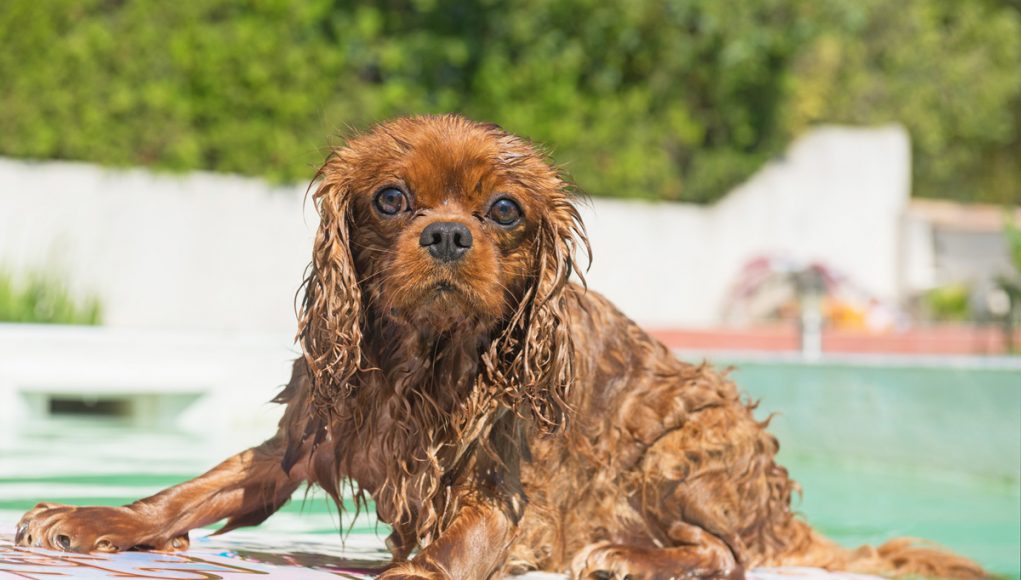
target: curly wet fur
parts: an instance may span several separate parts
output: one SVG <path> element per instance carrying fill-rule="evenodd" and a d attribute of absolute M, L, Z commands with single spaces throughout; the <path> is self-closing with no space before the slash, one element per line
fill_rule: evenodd
<path fill-rule="evenodd" d="M 398 155 L 410 149 L 412 137 L 404 136 L 422 120 L 397 121 L 382 130 L 350 140 L 349 146 L 334 152 L 317 174 L 320 184 L 313 196 L 321 219 L 305 287 L 298 332 L 313 386 L 306 423 L 288 437 L 290 459 L 311 438 L 315 448 L 328 436 L 343 440 L 359 440 L 367 434 L 380 433 L 382 452 L 395 460 L 385 465 L 371 493 L 395 527 L 411 526 L 418 537 L 435 534 L 451 514 L 452 498 L 443 489 L 461 475 L 449 467 L 466 468 L 480 450 L 499 460 L 491 428 L 505 411 L 526 419 L 541 432 L 554 432 L 564 424 L 569 408 L 566 399 L 573 376 L 574 347 L 565 316 L 562 292 L 575 268 L 574 259 L 579 241 L 588 249 L 583 227 L 567 184 L 536 155 L 531 145 L 493 126 L 481 126 L 450 116 L 451 129 L 475 131 L 499 144 L 487 159 L 522 188 L 542 193 L 547 205 L 538 222 L 520 286 L 505 297 L 506 311 L 462 324 L 455 333 L 438 336 L 407 335 L 382 316 L 370 324 L 365 321 L 365 309 L 388 310 L 387 293 L 379 284 L 381 277 L 370 264 L 387 250 L 369 236 L 360 240 L 353 225 L 356 210 L 351 200 L 366 162 L 359 152 L 387 149 Z M 339 499 L 341 482 L 335 471 L 321 473 L 320 483 Z M 381 414 L 360 414 L 360 410 L 391 404 L 387 418 L 401 418 L 380 429 Z M 368 353 L 363 347 L 364 335 L 387 337 L 387 343 Z M 381 359 L 405 359 L 384 380 Z M 336 459 L 340 464 L 351 460 L 345 449 Z M 420 282 L 408 274 L 409 286 Z M 414 363 L 408 353 L 421 355 Z M 403 396 L 386 398 L 396 391 Z"/>
<path fill-rule="evenodd" d="M 569 186 L 531 144 L 496 127 L 449 116 L 397 119 L 351 140 L 326 159 L 313 198 L 321 218 L 301 304 L 298 338 L 305 353 L 277 401 L 287 406 L 276 437 L 229 460 L 198 478 L 122 508 L 73 508 L 43 504 L 22 519 L 18 541 L 78 550 L 178 547 L 189 529 L 228 517 L 226 529 L 259 523 L 279 508 L 304 481 L 322 485 L 342 509 L 342 487 L 349 482 L 362 507 L 371 496 L 380 519 L 394 526 L 388 543 L 397 564 L 384 574 L 389 578 L 486 578 L 498 573 L 538 569 L 568 571 L 578 578 L 741 577 L 746 568 L 761 565 L 803 565 L 897 575 L 984 576 L 980 566 L 947 552 L 899 539 L 874 549 L 845 550 L 818 534 L 790 510 L 797 486 L 774 460 L 779 445 L 724 373 L 680 361 L 595 292 L 570 282 L 576 250 L 588 246 Z M 418 244 L 425 225 L 451 219 L 469 228 L 475 242 L 467 256 L 453 265 L 438 266 Z M 414 200 L 407 212 L 385 217 L 373 208 L 373 194 L 385 187 L 402 187 Z M 503 228 L 486 219 L 486 206 L 501 195 L 514 198 L 525 212 L 521 223 Z"/>

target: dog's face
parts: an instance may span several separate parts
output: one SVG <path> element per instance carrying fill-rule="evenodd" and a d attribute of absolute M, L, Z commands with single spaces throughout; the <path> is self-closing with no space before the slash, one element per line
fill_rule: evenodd
<path fill-rule="evenodd" d="M 476 124 L 457 117 L 423 117 L 394 121 L 350 142 L 340 154 L 351 206 L 350 249 L 359 283 L 373 314 L 442 333 L 463 324 L 493 324 L 508 317 L 518 304 L 531 280 L 537 277 L 541 228 L 571 227 L 571 214 L 562 215 L 566 198 L 564 184 L 544 160 L 526 142 L 503 132 L 498 127 Z"/>
<path fill-rule="evenodd" d="M 529 143 L 493 125 L 480 124 L 455 116 L 405 118 L 385 123 L 334 151 L 319 172 L 320 184 L 314 196 L 321 220 L 313 250 L 312 265 L 304 287 L 299 336 L 316 390 L 316 405 L 325 408 L 356 385 L 359 371 L 374 364 L 364 345 L 394 344 L 394 329 L 382 329 L 376 322 L 392 323 L 404 334 L 459 336 L 479 354 L 484 380 L 506 394 L 508 406 L 528 406 L 545 426 L 556 426 L 563 413 L 563 393 L 571 382 L 573 348 L 565 318 L 567 281 L 573 270 L 576 244 L 588 246 L 569 186 Z"/>

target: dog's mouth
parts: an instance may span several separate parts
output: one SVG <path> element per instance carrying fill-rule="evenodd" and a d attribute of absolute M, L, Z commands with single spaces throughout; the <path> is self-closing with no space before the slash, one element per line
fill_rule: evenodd
<path fill-rule="evenodd" d="M 400 318 L 435 331 L 446 330 L 472 320 L 476 320 L 479 314 L 474 308 L 470 290 L 463 285 L 449 280 L 440 280 L 426 283 L 420 286 L 416 296 L 404 307 L 391 313 Z"/>
<path fill-rule="evenodd" d="M 433 308 L 448 309 L 448 308 L 461 309 L 467 305 L 467 300 L 469 293 L 465 288 L 458 284 L 450 281 L 438 281 L 432 285 L 423 295 L 423 302 L 431 304 Z"/>
<path fill-rule="evenodd" d="M 430 276 L 423 276 L 414 283 L 405 286 L 389 300 L 387 312 L 389 318 L 435 329 L 445 329 L 469 322 L 473 323 L 498 317 L 499 313 L 492 311 L 487 300 L 486 288 L 465 276 L 452 275 L 446 272 L 437 272 Z M 386 303 L 386 288 L 383 288 L 384 303 Z"/>

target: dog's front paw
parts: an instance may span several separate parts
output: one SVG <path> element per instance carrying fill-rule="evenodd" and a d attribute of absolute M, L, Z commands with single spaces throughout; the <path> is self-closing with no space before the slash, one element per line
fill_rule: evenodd
<path fill-rule="evenodd" d="M 451 580 L 451 576 L 443 570 L 437 567 L 423 565 L 413 561 L 409 561 L 396 564 L 384 571 L 376 580 Z"/>
<path fill-rule="evenodd" d="M 576 580 L 682 580 L 711 579 L 744 580 L 743 568 L 730 562 L 718 562 L 705 556 L 712 553 L 689 549 L 666 549 L 599 542 L 587 546 L 574 557 L 571 568 L 571 577 Z"/>
<path fill-rule="evenodd" d="M 136 549 L 144 549 L 162 551 L 177 551 L 187 549 L 190 543 L 186 533 L 172 538 L 162 538 L 147 531 L 152 527 L 145 524 L 142 517 L 128 507 L 76 507 L 43 502 L 39 504 L 23 516 L 16 528 L 15 544 L 19 546 L 37 547 L 70 552 L 115 552 Z"/>
<path fill-rule="evenodd" d="M 575 580 L 637 580 L 642 577 L 634 574 L 631 568 L 629 559 L 624 553 L 623 547 L 614 545 L 609 542 L 599 542 L 587 546 L 577 554 L 573 560 L 571 568 L 571 578 Z"/>

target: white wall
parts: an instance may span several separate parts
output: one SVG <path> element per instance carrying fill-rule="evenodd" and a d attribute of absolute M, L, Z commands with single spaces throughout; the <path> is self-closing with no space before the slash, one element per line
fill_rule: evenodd
<path fill-rule="evenodd" d="M 806 262 L 818 261 L 848 276 L 855 283 L 883 300 L 899 297 L 899 242 L 901 219 L 910 196 L 910 142 L 902 127 L 867 128 L 819 128 L 795 142 L 783 159 L 773 161 L 715 205 L 705 206 L 671 203 L 641 203 L 600 199 L 583 212 L 595 254 L 589 278 L 590 286 L 606 294 L 637 321 L 655 326 L 705 326 L 719 322 L 726 298 L 734 279 L 748 260 L 769 254 Z"/>
<path fill-rule="evenodd" d="M 274 187 L 256 179 L 200 173 L 178 176 L 135 170 L 109 170 L 86 164 L 62 162 L 33 163 L 0 159 L 0 268 L 21 272 L 32 268 L 61 272 L 81 291 L 98 292 L 104 306 L 104 321 L 111 326 L 290 332 L 295 330 L 293 300 L 307 262 L 317 221 L 310 203 L 303 214 L 304 186 Z"/>
<path fill-rule="evenodd" d="M 294 333 L 293 298 L 309 256 L 316 218 L 303 204 L 304 186 L 272 187 L 259 180 L 203 173 L 175 176 L 140 170 L 112 170 L 79 163 L 55 162 L 35 163 L 0 159 L 0 269 L 40 268 L 64 272 L 77 289 L 98 292 L 105 306 L 105 323 L 115 327 Z M 595 256 L 589 276 L 590 287 L 604 293 L 639 322 L 655 326 L 703 326 L 718 322 L 728 289 L 745 261 L 767 254 L 822 261 L 882 298 L 897 297 L 899 228 L 910 189 L 910 148 L 906 132 L 899 127 L 867 128 L 820 128 L 798 140 L 781 160 L 774 161 L 713 206 L 597 200 L 583 210 Z"/>

